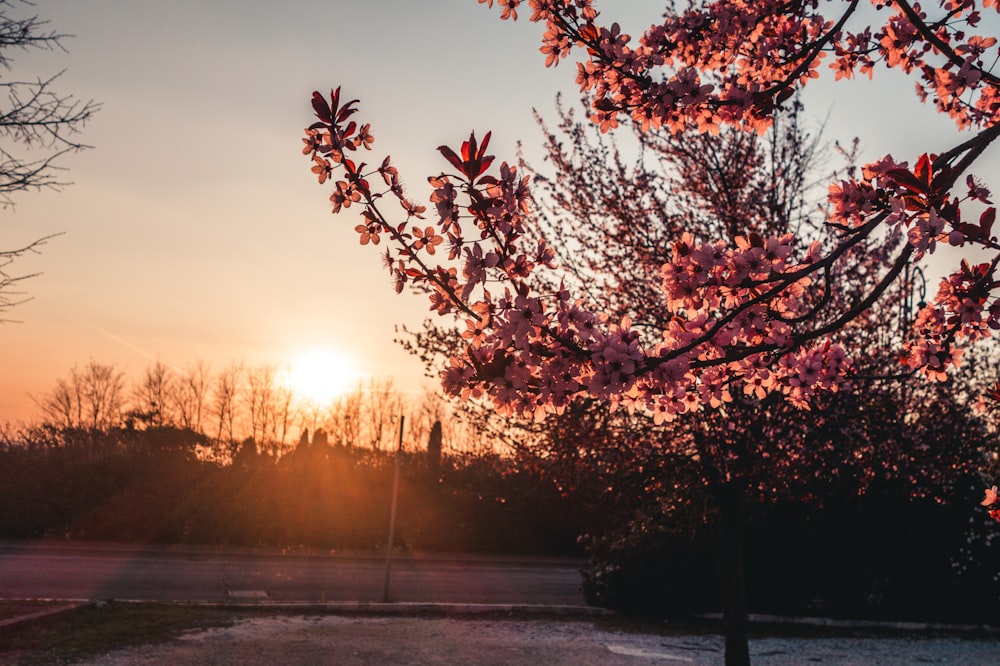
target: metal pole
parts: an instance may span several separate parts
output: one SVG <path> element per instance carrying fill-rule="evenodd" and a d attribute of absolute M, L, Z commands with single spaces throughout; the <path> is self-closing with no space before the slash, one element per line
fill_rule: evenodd
<path fill-rule="evenodd" d="M 400 455 L 402 446 L 404 418 L 401 414 L 400 419 L 398 444 L 395 458 L 393 486 L 391 500 L 390 511 L 389 530 L 387 542 L 386 563 L 383 602 L 389 603 L 389 592 L 391 565 L 393 546 L 399 482 L 400 472 Z"/>

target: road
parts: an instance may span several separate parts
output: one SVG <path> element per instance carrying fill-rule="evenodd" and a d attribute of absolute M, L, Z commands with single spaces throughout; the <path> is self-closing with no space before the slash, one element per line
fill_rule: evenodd
<path fill-rule="evenodd" d="M 317 602 L 346 601 L 379 602 L 384 600 L 386 565 L 384 554 L 306 554 L 264 550 L 130 545 L 0 542 L 0 598 L 120 599 L 154 601 L 254 601 Z M 581 562 L 562 559 L 402 554 L 392 560 L 388 601 L 402 602 L 584 605 L 579 572 Z"/>

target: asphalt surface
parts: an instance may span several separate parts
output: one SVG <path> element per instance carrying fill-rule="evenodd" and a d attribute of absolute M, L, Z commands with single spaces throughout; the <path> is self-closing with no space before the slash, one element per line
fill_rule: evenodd
<path fill-rule="evenodd" d="M 28 599 L 49 598 L 54 599 L 224 602 L 228 601 L 323 602 L 385 602 L 386 561 L 384 553 L 306 553 L 269 550 L 33 542 L 1 542 L 0 547 L 0 597 Z M 547 605 L 565 606 L 584 605 L 579 570 L 584 562 L 567 559 L 395 554 L 390 567 L 388 602 Z"/>
<path fill-rule="evenodd" d="M 191 631 L 165 642 L 117 650 L 87 659 L 84 663 L 105 665 L 180 664 L 368 664 L 499 665 L 572 664 L 576 666 L 607 666 L 674 663 L 721 664 L 723 655 L 721 635 L 662 624 L 638 628 L 582 607 L 578 560 L 402 554 L 391 566 L 390 603 L 384 603 L 385 555 L 358 553 L 306 553 L 245 549 L 186 548 L 99 544 L 0 542 L 0 598 L 117 599 L 221 603 L 238 615 L 240 605 L 254 606 L 257 613 L 236 620 L 231 626 Z M 802 635 L 757 633 L 749 643 L 754 664 L 1000 664 L 1000 638 L 995 631 L 943 631 L 933 627 L 898 629 L 833 627 Z M 275 608 L 274 616 L 260 616 L 260 606 Z"/>

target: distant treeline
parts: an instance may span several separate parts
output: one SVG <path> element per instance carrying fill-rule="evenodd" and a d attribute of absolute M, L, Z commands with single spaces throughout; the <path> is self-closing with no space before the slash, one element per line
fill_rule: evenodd
<path fill-rule="evenodd" d="M 555 479 L 498 454 L 497 446 L 474 428 L 452 416 L 448 402 L 429 391 L 414 398 L 397 390 L 390 378 L 371 378 L 326 406 L 298 400 L 272 367 L 231 363 L 218 371 L 199 361 L 179 370 L 156 361 L 131 383 L 119 367 L 94 361 L 75 367 L 36 400 L 41 413 L 37 423 L 0 426 L 0 538 L 56 538 L 377 550 L 386 543 L 396 447 L 402 444 L 401 479 L 395 545 L 416 550 L 581 553 L 577 535 L 596 529 L 570 496 L 561 492 Z"/>
<path fill-rule="evenodd" d="M 316 404 L 296 395 L 273 365 L 249 366 L 237 361 L 216 369 L 200 360 L 178 369 L 157 360 L 132 380 L 118 366 L 92 361 L 73 368 L 47 391 L 33 397 L 39 409 L 38 418 L 28 426 L 0 423 L 0 442 L 40 441 L 48 437 L 41 429 L 58 432 L 82 432 L 142 431 L 156 428 L 197 433 L 202 455 L 225 462 L 244 441 L 253 441 L 260 452 L 277 459 L 292 450 L 303 432 L 322 429 L 333 445 L 384 450 L 396 447 L 399 417 L 405 416 L 404 447 L 411 448 L 425 444 L 436 421 L 444 425 L 441 435 L 444 450 L 462 454 L 490 445 L 474 430 L 449 417 L 452 411 L 447 401 L 431 390 L 413 396 L 397 389 L 391 377 L 370 377 L 328 404 Z"/>
<path fill-rule="evenodd" d="M 366 448 L 330 445 L 323 430 L 302 438 L 297 446 L 280 458 L 260 454 L 249 440 L 227 465 L 203 459 L 197 454 L 207 443 L 205 435 L 172 427 L 156 427 L 139 430 L 49 432 L 49 440 L 4 446 L 0 451 L 0 538 L 41 538 L 352 549 L 378 549 L 386 544 L 395 455 Z M 402 453 L 396 543 L 400 548 L 427 551 L 480 551 L 567 554 L 580 552 L 576 540 L 590 517 L 550 483 L 494 455 L 429 457 L 424 451 Z"/>
<path fill-rule="evenodd" d="M 264 455 L 248 442 L 226 465 L 198 457 L 206 436 L 170 426 L 139 430 L 47 432 L 48 439 L 0 447 L 0 538 L 100 540 L 328 549 L 380 549 L 386 546 L 394 453 L 331 444 L 322 430 L 305 437 L 280 459 Z M 591 553 L 591 564 L 584 573 L 583 586 L 591 603 L 630 611 L 669 616 L 718 611 L 718 536 L 712 521 L 695 503 L 622 534 L 610 528 L 630 519 L 627 509 L 610 500 L 586 469 L 560 470 L 520 456 L 433 454 L 424 450 L 403 452 L 395 545 L 408 550 L 569 555 Z M 820 510 L 794 501 L 754 508 L 746 527 L 751 612 L 988 622 L 997 622 L 997 543 L 971 521 L 968 507 L 906 499 L 906 494 L 888 486 L 861 497 L 844 497 Z M 559 490 L 572 472 L 573 492 Z"/>

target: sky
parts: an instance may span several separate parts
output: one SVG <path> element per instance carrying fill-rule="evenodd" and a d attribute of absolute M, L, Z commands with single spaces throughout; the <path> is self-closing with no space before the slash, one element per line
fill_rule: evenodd
<path fill-rule="evenodd" d="M 427 311 L 425 296 L 395 294 L 375 252 L 358 245 L 353 213 L 330 215 L 327 188 L 318 186 L 301 151 L 302 129 L 312 122 L 309 95 L 341 85 L 347 98 L 361 98 L 359 118 L 372 123 L 377 156 L 391 154 L 413 199 L 427 201 L 426 177 L 447 167 L 434 148 L 493 130 L 492 152 L 501 160 L 516 161 L 516 142 L 523 139 L 529 160 L 541 139 L 531 109 L 552 117 L 557 90 L 574 96 L 573 63 L 547 70 L 538 49 L 541 28 L 527 21 L 507 22 L 474 0 L 334 0 L 234 1 L 36 0 L 35 10 L 54 30 L 74 36 L 63 41 L 66 52 L 16 54 L 9 76 L 43 77 L 64 70 L 56 89 L 103 105 L 79 138 L 95 148 L 64 158 L 66 189 L 18 195 L 15 210 L 0 211 L 0 248 L 16 247 L 53 233 L 42 254 L 18 261 L 16 273 L 42 273 L 24 284 L 32 299 L 5 314 L 21 323 L 0 323 L 0 422 L 30 420 L 38 412 L 33 398 L 47 391 L 74 366 L 93 361 L 117 366 L 132 379 L 157 360 L 179 369 L 201 360 L 217 370 L 231 363 L 284 366 L 309 349 L 324 349 L 349 359 L 358 375 L 394 378 L 400 390 L 418 392 L 426 384 L 420 363 L 393 342 L 396 325 L 418 326 Z M 892 151 L 906 159 L 920 149 L 947 149 L 956 135 L 950 124 L 916 101 L 905 81 L 883 76 L 873 84 L 813 85 L 806 98 L 807 112 L 833 138 L 861 137 L 867 159 Z M 658 17 L 663 1 L 599 4 L 634 35 Z M 900 95 L 908 95 L 901 114 L 891 110 Z"/>

